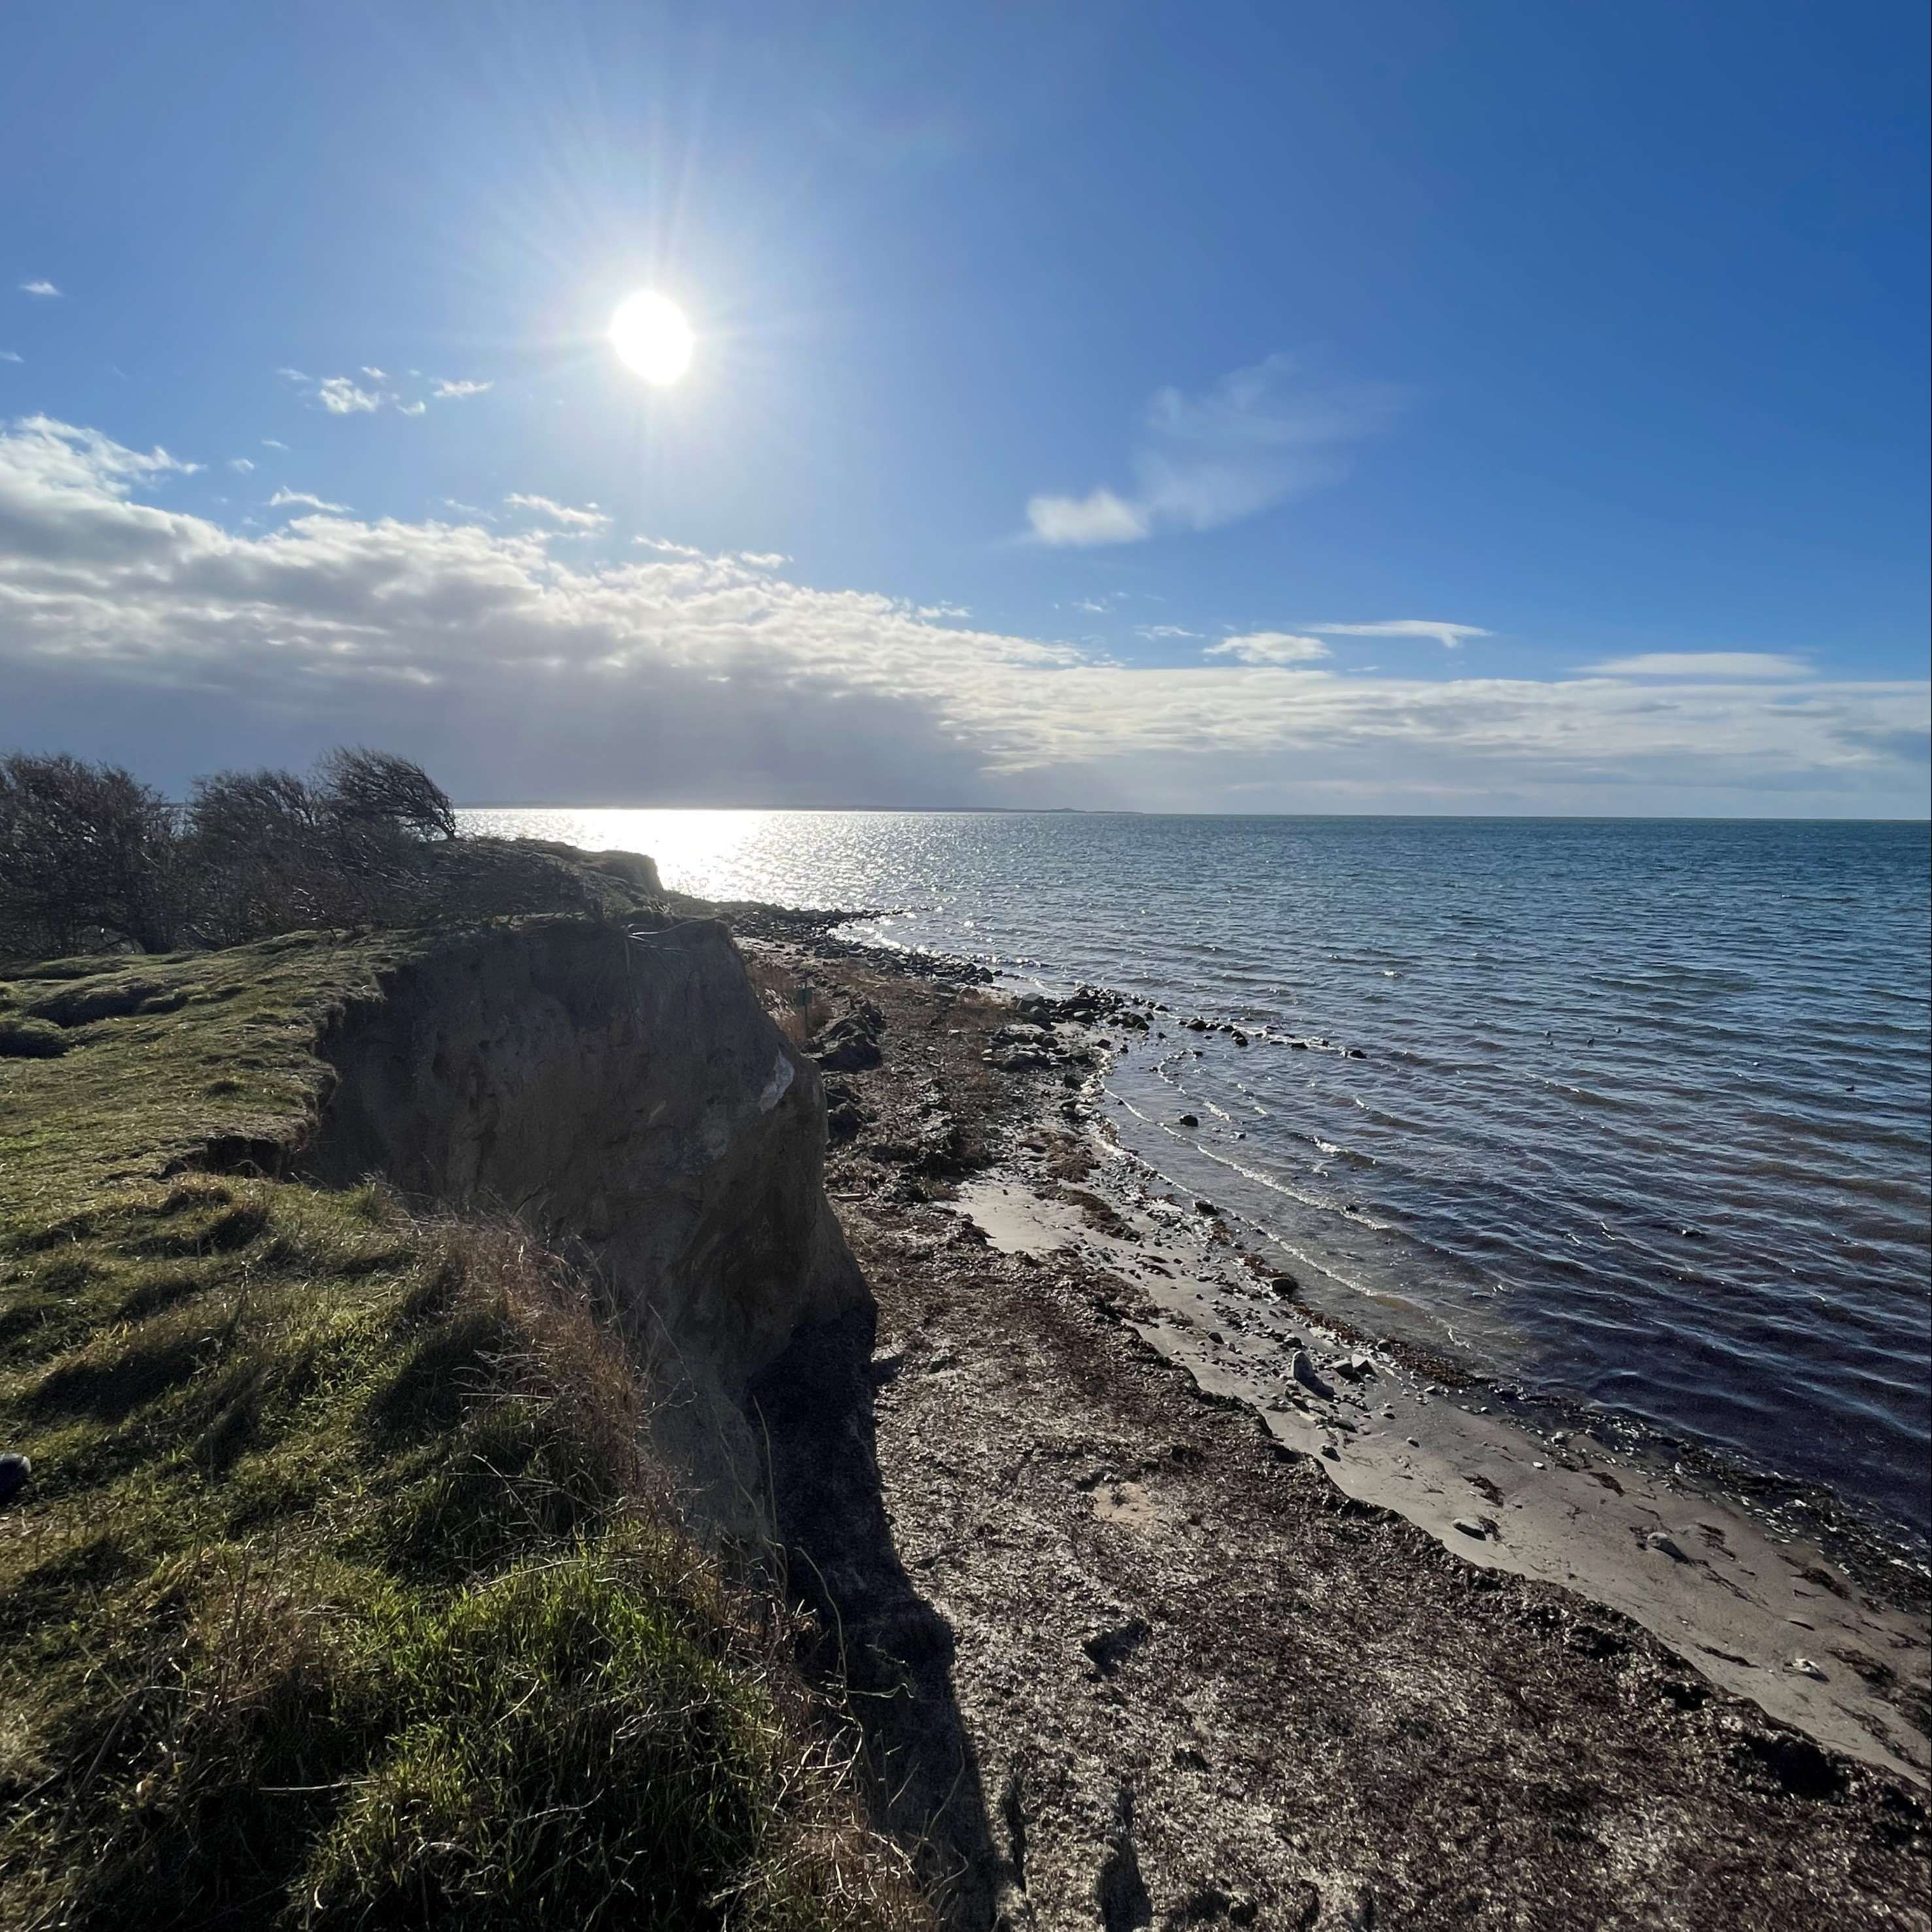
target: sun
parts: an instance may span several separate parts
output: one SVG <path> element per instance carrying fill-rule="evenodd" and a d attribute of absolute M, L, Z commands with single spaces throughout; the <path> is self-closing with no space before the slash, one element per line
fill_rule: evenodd
<path fill-rule="evenodd" d="M 654 291 L 642 290 L 628 296 L 614 311 L 609 328 L 609 337 L 619 358 L 634 373 L 656 387 L 674 385 L 686 376 L 692 358 L 695 338 L 686 315 L 674 302 Z"/>

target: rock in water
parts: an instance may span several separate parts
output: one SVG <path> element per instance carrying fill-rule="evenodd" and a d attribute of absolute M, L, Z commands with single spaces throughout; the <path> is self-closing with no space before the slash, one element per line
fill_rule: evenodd
<path fill-rule="evenodd" d="M 1296 1349 L 1291 1359 L 1290 1373 L 1293 1380 L 1314 1394 L 1324 1400 L 1334 1400 L 1335 1393 L 1334 1388 L 1318 1374 L 1304 1349 Z"/>

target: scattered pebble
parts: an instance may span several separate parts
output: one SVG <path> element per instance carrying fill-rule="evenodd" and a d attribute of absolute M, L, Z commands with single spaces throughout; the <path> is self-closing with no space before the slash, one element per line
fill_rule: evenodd
<path fill-rule="evenodd" d="M 1816 1661 L 1802 1655 L 1794 1655 L 1790 1660 L 1788 1667 L 1795 1672 L 1820 1682 L 1828 1682 L 1828 1674 Z"/>
<path fill-rule="evenodd" d="M 1452 1527 L 1459 1532 L 1477 1540 L 1486 1540 L 1488 1534 L 1487 1526 L 1480 1522 L 1466 1518 L 1454 1519 Z"/>

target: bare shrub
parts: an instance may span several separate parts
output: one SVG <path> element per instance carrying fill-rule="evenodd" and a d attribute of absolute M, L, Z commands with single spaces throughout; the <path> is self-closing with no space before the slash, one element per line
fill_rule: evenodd
<path fill-rule="evenodd" d="M 419 837 L 454 839 L 458 833 L 450 799 L 420 766 L 395 754 L 359 748 L 338 748 L 325 756 L 317 766 L 317 778 L 337 814 L 350 821 L 398 826 Z"/>
<path fill-rule="evenodd" d="M 180 926 L 180 859 L 174 809 L 160 794 L 118 766 L 89 765 L 68 754 L 40 756 L 16 752 L 0 759 L 0 948 L 20 954 L 64 955 L 110 944 L 155 952 L 173 950 Z"/>
<path fill-rule="evenodd" d="M 564 846 L 460 836 L 449 797 L 419 766 L 392 753 L 344 747 L 328 753 L 307 776 L 278 770 L 221 772 L 196 782 L 187 806 L 178 808 L 122 770 L 62 756 L 14 755 L 0 761 L 0 956 L 40 958 L 120 946 L 166 952 L 184 944 L 219 947 L 293 930 L 416 925 L 550 911 L 626 916 L 652 904 L 662 894 L 650 860 L 625 854 L 586 862 Z"/>

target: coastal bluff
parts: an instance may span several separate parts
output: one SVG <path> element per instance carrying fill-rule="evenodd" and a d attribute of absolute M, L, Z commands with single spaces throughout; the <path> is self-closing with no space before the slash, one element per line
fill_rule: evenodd
<path fill-rule="evenodd" d="M 749 1390 L 810 1377 L 813 1333 L 868 1336 L 872 1304 L 824 1193 L 825 1106 L 817 1071 L 767 1013 L 725 927 L 657 898 L 652 871 L 586 861 L 602 909 L 359 932 L 302 930 L 209 951 L 44 960 L 0 970 L 0 1448 L 22 1461 L 0 1521 L 0 1698 L 10 1718 L 0 1744 L 0 1924 L 740 1924 L 782 1928 L 929 1926 L 903 1853 L 869 1822 L 850 1722 L 804 1671 L 808 1630 L 773 1572 L 770 1484 Z"/>
<path fill-rule="evenodd" d="M 674 1453 L 722 1498 L 756 1489 L 756 1458 L 739 1409 L 747 1387 L 782 1355 L 800 1329 L 869 1306 L 869 1298 L 824 1194 L 825 1104 L 817 1069 L 784 1036 L 758 1000 L 727 928 L 710 920 L 682 920 L 657 931 L 585 921 L 546 920 L 460 935 L 379 973 L 372 995 L 348 1000 L 323 1029 L 316 1049 L 334 1076 L 301 1164 L 327 1185 L 347 1186 L 373 1175 L 454 1211 L 514 1215 L 595 1275 L 658 1387 L 658 1415 L 678 1425 Z"/>

